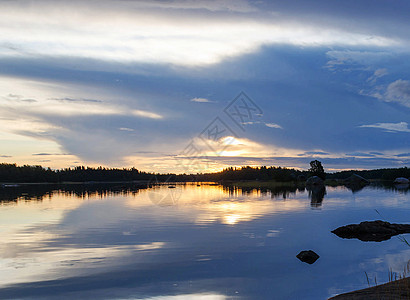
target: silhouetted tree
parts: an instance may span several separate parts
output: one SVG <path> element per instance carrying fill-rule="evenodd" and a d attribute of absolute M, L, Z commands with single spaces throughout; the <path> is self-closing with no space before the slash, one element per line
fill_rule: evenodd
<path fill-rule="evenodd" d="M 310 162 L 310 166 L 309 172 L 310 172 L 312 176 L 317 176 L 324 180 L 325 180 L 326 176 L 324 169 L 320 161 L 316 160 Z"/>

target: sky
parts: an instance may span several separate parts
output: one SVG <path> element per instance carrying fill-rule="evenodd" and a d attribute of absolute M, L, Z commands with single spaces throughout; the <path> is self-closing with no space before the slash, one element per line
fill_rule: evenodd
<path fill-rule="evenodd" d="M 9 0 L 0 2 L 0 162 L 26 164 L 55 168 L 80 166 L 135 167 L 144 171 L 185 173 L 217 171 L 229 166 L 260 165 L 291 167 L 307 169 L 311 160 L 319 159 L 327 171 L 397 167 L 410 166 L 410 21 L 408 17 L 410 2 L 401 0 L 291 1 L 209 1 L 57 0 Z"/>

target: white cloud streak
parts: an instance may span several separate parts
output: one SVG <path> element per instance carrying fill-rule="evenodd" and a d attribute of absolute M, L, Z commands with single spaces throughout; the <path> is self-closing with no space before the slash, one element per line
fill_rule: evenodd
<path fill-rule="evenodd" d="M 194 98 L 190 100 L 193 102 L 204 103 L 208 103 L 215 102 L 208 99 L 204 98 Z"/>
<path fill-rule="evenodd" d="M 273 123 L 265 123 L 266 126 L 271 128 L 282 129 L 283 129 L 283 127 L 277 124 Z"/>
<path fill-rule="evenodd" d="M 397 132 L 410 132 L 410 128 L 408 128 L 408 123 L 406 122 L 401 122 L 397 123 L 379 123 L 368 125 L 363 125 L 358 127 L 365 128 L 376 128 L 385 130 L 385 131 L 394 133 Z"/>

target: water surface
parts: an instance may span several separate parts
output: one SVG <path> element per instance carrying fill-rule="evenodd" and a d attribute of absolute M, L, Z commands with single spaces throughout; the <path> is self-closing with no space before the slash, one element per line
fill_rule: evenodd
<path fill-rule="evenodd" d="M 388 281 L 388 271 L 401 272 L 410 258 L 410 247 L 397 237 L 380 243 L 341 239 L 329 232 L 339 226 L 369 220 L 381 219 L 397 223 L 409 223 L 410 194 L 408 189 L 367 187 L 354 193 L 344 187 L 327 187 L 325 191 L 308 192 L 304 188 L 244 189 L 207 184 L 185 184 L 170 188 L 166 185 L 143 188 L 133 185 L 24 186 L 0 188 L 0 298 L 59 299 L 86 298 L 107 299 L 325 299 L 339 293 L 368 287 L 365 271 L 371 283 Z M 295 256 L 301 251 L 312 249 L 321 257 L 312 265 L 301 262 Z M 410 235 L 402 235 L 409 240 Z"/>

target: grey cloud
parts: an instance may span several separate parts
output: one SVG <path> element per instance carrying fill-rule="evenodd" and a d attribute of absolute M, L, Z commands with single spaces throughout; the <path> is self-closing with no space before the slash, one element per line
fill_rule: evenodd
<path fill-rule="evenodd" d="M 361 157 L 374 157 L 375 155 L 370 153 L 356 152 L 352 153 L 347 153 L 346 156 Z"/>
<path fill-rule="evenodd" d="M 37 102 L 37 100 L 28 98 L 24 98 L 24 96 L 15 94 L 9 94 L 3 97 L 2 98 L 8 101 L 18 102 L 22 102 L 31 103 Z"/>
<path fill-rule="evenodd" d="M 403 153 L 399 154 L 395 155 L 395 156 L 400 157 L 410 157 L 410 153 Z"/>
<path fill-rule="evenodd" d="M 104 101 L 100 100 L 93 99 L 75 98 L 65 97 L 63 98 L 49 98 L 49 100 L 53 100 L 63 102 L 85 102 L 100 103 Z"/>
<path fill-rule="evenodd" d="M 329 155 L 329 153 L 320 151 L 310 151 L 306 152 L 303 153 L 297 155 L 299 156 L 304 156 L 319 155 Z"/>
<path fill-rule="evenodd" d="M 410 82 L 409 80 L 405 80 L 399 79 L 392 83 L 387 87 L 387 90 L 385 96 L 385 100 L 391 102 L 396 102 L 410 108 Z"/>
<path fill-rule="evenodd" d="M 48 156 L 63 155 L 70 155 L 72 154 L 62 153 L 36 153 L 31 155 L 36 156 Z"/>

